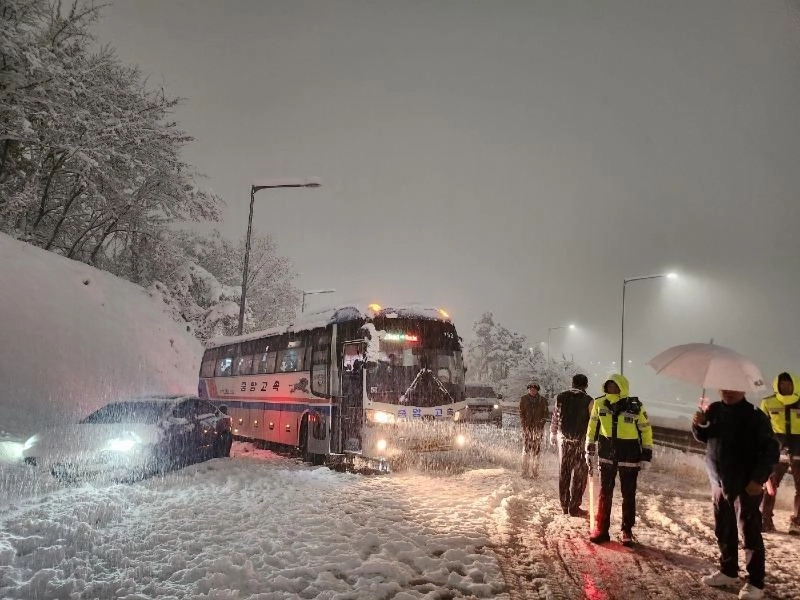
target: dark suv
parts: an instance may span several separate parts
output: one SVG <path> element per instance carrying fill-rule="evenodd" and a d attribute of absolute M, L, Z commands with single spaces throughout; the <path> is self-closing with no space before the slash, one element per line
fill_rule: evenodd
<path fill-rule="evenodd" d="M 498 427 L 502 427 L 502 412 L 499 401 L 503 397 L 496 392 L 491 385 L 474 383 L 476 384 L 466 384 L 465 389 L 465 397 L 466 407 L 458 412 L 456 420 L 459 422 L 472 423 L 482 423 L 494 425 Z"/>

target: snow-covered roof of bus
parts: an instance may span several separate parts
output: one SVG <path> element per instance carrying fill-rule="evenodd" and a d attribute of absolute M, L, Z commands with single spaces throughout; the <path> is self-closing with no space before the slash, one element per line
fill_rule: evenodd
<path fill-rule="evenodd" d="M 369 321 L 378 316 L 389 318 L 417 318 L 450 322 L 450 318 L 446 311 L 439 308 L 419 305 L 407 305 L 373 309 L 375 305 L 351 305 L 332 307 L 302 314 L 290 325 L 257 331 L 239 336 L 218 336 L 206 342 L 206 348 L 211 348 L 258 339 L 268 336 L 308 330 L 323 327 L 333 323 L 338 323 L 361 319 Z"/>

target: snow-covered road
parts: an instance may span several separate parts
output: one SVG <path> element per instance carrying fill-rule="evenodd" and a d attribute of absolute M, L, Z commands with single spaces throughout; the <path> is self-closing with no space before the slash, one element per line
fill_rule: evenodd
<path fill-rule="evenodd" d="M 548 453 L 539 480 L 529 481 L 517 476 L 513 432 L 489 430 L 480 447 L 463 465 L 450 465 L 444 472 L 411 470 L 377 477 L 338 473 L 237 442 L 233 459 L 218 459 L 133 485 L 88 484 L 62 488 L 47 480 L 21 479 L 19 467 L 2 467 L 4 492 L 11 505 L 0 511 L 0 598 L 246 599 L 261 600 L 300 598 L 334 599 L 549 598 L 623 599 L 732 598 L 731 591 L 710 590 L 699 582 L 701 575 L 715 568 L 716 552 L 708 493 L 696 459 L 676 453 L 657 456 L 656 469 L 641 478 L 636 535 L 639 543 L 630 550 L 614 543 L 598 547 L 587 542 L 588 521 L 562 515 L 556 496 L 556 458 Z M 798 540 L 782 533 L 767 536 L 768 592 L 771 598 L 800 598 Z M 779 500 L 776 524 L 785 531 L 788 521 L 788 500 Z M 618 520 L 620 499 L 616 499 L 612 525 Z M 24 488 L 38 490 L 31 497 Z"/>

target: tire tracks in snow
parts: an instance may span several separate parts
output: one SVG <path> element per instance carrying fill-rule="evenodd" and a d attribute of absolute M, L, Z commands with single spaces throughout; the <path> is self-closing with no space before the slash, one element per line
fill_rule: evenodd
<path fill-rule="evenodd" d="M 554 489 L 543 492 L 540 485 L 524 490 L 524 483 L 517 483 L 517 489 L 504 498 L 495 511 L 490 534 L 507 586 L 507 592 L 511 600 L 545 599 L 550 600 L 569 600 L 581 598 L 587 600 L 671 600 L 704 598 L 730 600 L 732 590 L 724 591 L 709 588 L 700 582 L 700 576 L 710 569 L 706 560 L 641 544 L 625 547 L 614 541 L 599 546 L 588 542 L 588 524 L 586 520 L 564 516 L 556 500 L 557 494 Z M 613 505 L 618 511 L 620 500 L 617 496 Z"/>

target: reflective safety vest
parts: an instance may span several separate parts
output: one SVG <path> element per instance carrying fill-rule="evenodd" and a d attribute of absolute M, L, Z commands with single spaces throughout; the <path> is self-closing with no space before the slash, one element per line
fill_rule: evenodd
<path fill-rule="evenodd" d="M 622 398 L 612 403 L 604 395 L 595 399 L 587 429 L 586 443 L 588 447 L 595 443 L 600 463 L 613 463 L 623 467 L 638 467 L 641 460 L 650 460 L 652 456 L 653 436 L 647 414 L 638 398 L 634 397 Z"/>
<path fill-rule="evenodd" d="M 774 395 L 763 398 L 760 404 L 760 409 L 769 417 L 772 428 L 781 443 L 782 452 L 788 452 L 793 460 L 800 460 L 800 401 L 785 405 Z"/>

